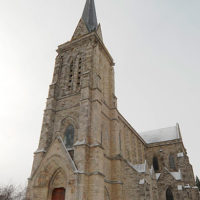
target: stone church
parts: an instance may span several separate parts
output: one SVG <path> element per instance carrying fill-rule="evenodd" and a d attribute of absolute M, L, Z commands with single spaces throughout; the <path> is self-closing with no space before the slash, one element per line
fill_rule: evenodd
<path fill-rule="evenodd" d="M 120 113 L 117 108 L 117 99 L 115 95 L 114 72 L 114 62 L 103 41 L 101 26 L 97 22 L 94 0 L 87 0 L 82 16 L 74 33 L 70 41 L 58 46 L 52 83 L 49 88 L 49 92 L 45 109 L 40 139 L 38 149 L 34 154 L 34 158 L 31 175 L 28 181 L 27 196 L 27 200 L 200 200 L 198 189 L 195 186 L 195 181 L 192 167 L 189 161 L 182 139 L 180 129 L 178 124 L 172 127 L 141 133 L 137 132 L 126 120 Z"/>

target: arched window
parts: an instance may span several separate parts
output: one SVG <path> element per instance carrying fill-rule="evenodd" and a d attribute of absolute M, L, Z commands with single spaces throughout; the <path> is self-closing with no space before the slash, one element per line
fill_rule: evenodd
<path fill-rule="evenodd" d="M 169 187 L 166 191 L 166 200 L 174 200 L 173 194 L 170 188 Z"/>
<path fill-rule="evenodd" d="M 66 148 L 72 148 L 74 143 L 74 127 L 71 125 L 69 125 L 66 130 L 65 134 L 64 141 Z"/>
<path fill-rule="evenodd" d="M 153 158 L 153 167 L 155 172 L 159 171 L 159 166 L 158 159 L 155 155 Z"/>
<path fill-rule="evenodd" d="M 169 164 L 170 168 L 175 170 L 176 168 L 175 163 L 174 156 L 170 154 L 169 157 Z"/>

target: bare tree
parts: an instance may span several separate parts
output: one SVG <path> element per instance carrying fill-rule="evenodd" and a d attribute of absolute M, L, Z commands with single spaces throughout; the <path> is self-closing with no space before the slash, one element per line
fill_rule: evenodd
<path fill-rule="evenodd" d="M 0 200 L 25 200 L 25 196 L 26 188 L 18 187 L 13 186 L 15 185 L 9 185 L 5 186 L 1 186 L 0 189 Z"/>

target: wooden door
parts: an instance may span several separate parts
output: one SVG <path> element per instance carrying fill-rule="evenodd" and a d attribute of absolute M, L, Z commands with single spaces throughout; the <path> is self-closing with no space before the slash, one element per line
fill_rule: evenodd
<path fill-rule="evenodd" d="M 63 188 L 56 188 L 58 189 L 54 189 L 52 195 L 52 200 L 65 200 L 65 189 Z"/>

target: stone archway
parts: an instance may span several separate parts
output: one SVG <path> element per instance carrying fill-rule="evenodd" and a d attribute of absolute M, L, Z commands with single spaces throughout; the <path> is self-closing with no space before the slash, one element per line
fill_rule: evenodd
<path fill-rule="evenodd" d="M 49 163 L 48 161 L 48 164 L 42 167 L 38 173 L 34 181 L 34 185 L 35 187 L 34 192 L 34 196 L 37 196 L 38 199 L 44 199 L 51 200 L 53 199 L 58 200 L 62 200 L 61 193 L 61 188 L 63 188 L 65 192 L 63 193 L 66 193 L 67 183 L 68 177 L 65 171 L 62 167 L 59 167 L 57 159 L 54 156 L 54 160 L 53 157 Z"/>
<path fill-rule="evenodd" d="M 49 198 L 47 199 L 52 200 L 65 200 L 66 190 L 67 184 L 66 186 L 67 180 L 67 178 L 64 172 L 61 168 L 60 168 L 56 170 L 52 176 L 50 181 L 48 191 L 49 189 Z"/>

